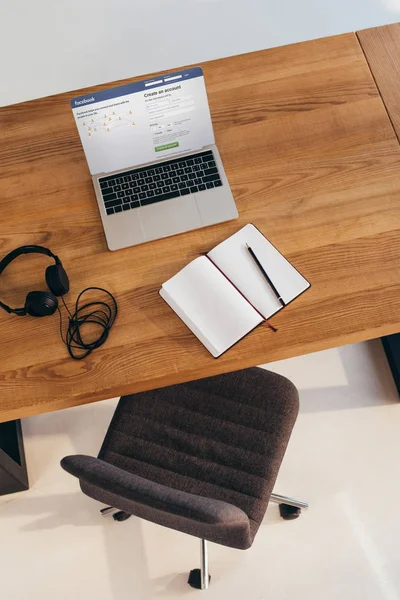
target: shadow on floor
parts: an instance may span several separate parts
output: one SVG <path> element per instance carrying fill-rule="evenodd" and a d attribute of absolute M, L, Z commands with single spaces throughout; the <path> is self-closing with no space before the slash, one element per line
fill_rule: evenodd
<path fill-rule="evenodd" d="M 102 517 L 99 511 L 103 505 L 85 496 L 80 492 L 45 496 L 15 495 L 13 501 L 0 506 L 0 529 L 2 518 L 18 517 L 25 521 L 19 528 L 21 532 L 34 533 L 40 530 L 51 530 L 67 527 L 82 529 L 76 533 L 76 544 L 81 536 L 85 536 L 85 529 L 92 526 L 101 529 L 107 556 L 109 579 L 115 600 L 131 600 L 136 597 L 142 600 L 156 596 L 168 596 L 172 598 L 183 596 L 192 591 L 187 584 L 188 573 L 176 573 L 157 578 L 152 580 L 149 575 L 140 518 L 132 517 L 124 522 L 116 522 L 110 517 Z M 88 569 L 93 568 L 93 563 L 88 560 Z M 25 515 L 33 518 L 28 522 L 24 519 Z M 91 576 L 95 577 L 97 573 L 93 572 Z M 193 556 L 194 564 L 197 557 Z"/>
<path fill-rule="evenodd" d="M 391 404 L 398 404 L 400 400 L 385 354 L 380 339 L 357 345 L 358 351 L 352 345 L 340 347 L 335 350 L 338 354 L 343 375 L 342 380 L 338 381 L 337 385 L 309 388 L 297 385 L 300 395 L 300 413 L 316 413 L 377 406 Z M 302 357 L 305 361 L 303 366 L 310 370 L 310 378 L 312 379 L 313 360 L 315 364 L 315 370 L 321 369 L 320 354 Z M 271 370 L 288 376 L 296 384 L 295 378 L 290 376 L 290 368 L 286 375 L 287 361 L 271 364 Z M 268 369 L 270 365 L 266 364 L 264 368 Z M 337 367 L 337 363 L 334 367 L 334 374 Z"/>

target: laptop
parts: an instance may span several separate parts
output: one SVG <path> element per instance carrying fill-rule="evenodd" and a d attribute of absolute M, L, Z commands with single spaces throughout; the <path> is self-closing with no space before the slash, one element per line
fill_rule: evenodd
<path fill-rule="evenodd" d="M 202 68 L 196 67 L 73 98 L 71 105 L 92 178 L 108 248 L 115 250 L 237 218 L 238 213 L 215 141 Z"/>

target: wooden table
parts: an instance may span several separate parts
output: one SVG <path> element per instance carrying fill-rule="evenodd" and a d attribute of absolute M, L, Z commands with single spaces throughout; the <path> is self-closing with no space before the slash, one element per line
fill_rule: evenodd
<path fill-rule="evenodd" d="M 370 67 L 397 137 L 400 142 L 400 22 L 392 25 L 369 29 L 356 33 Z M 400 333 L 383 337 L 382 341 L 398 392 L 400 396 Z"/>
<path fill-rule="evenodd" d="M 46 319 L 22 318 L 0 313 L 0 421 L 7 421 L 133 392 L 164 386 L 398 332 L 400 328 L 400 146 L 356 34 L 349 34 L 208 62 L 203 65 L 215 134 L 240 215 L 238 220 L 112 253 L 107 250 L 89 173 L 69 104 L 71 96 L 86 93 L 84 89 L 1 109 L 1 189 L 0 236 L 1 256 L 25 242 L 47 246 L 60 256 L 72 282 L 67 302 L 71 307 L 79 291 L 88 285 L 107 287 L 118 299 L 120 313 L 107 343 L 82 362 L 71 361 L 60 339 L 58 315 Z M 273 319 L 280 332 L 274 334 L 266 327 L 260 327 L 216 361 L 158 296 L 159 286 L 191 260 L 250 222 L 254 222 L 312 284 L 311 289 Z M 46 289 L 43 270 L 50 263 L 46 257 L 28 256 L 17 260 L 1 277 L 0 299 L 14 306 L 23 304 L 27 290 Z"/>

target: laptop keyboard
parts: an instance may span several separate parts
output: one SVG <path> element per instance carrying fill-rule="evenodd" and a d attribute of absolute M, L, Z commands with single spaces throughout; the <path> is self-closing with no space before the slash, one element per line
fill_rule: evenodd
<path fill-rule="evenodd" d="M 114 175 L 100 178 L 99 182 L 107 215 L 109 215 L 166 200 L 195 193 L 223 185 L 211 150 L 191 155 L 131 170 Z"/>

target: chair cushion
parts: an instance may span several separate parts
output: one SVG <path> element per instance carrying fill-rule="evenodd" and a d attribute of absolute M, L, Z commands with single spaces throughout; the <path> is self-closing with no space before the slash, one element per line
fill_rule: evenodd
<path fill-rule="evenodd" d="M 184 492 L 220 501 L 238 507 L 248 516 L 250 524 L 250 541 L 226 539 L 218 542 L 235 547 L 249 547 L 263 518 L 298 411 L 298 393 L 292 383 L 280 375 L 258 368 L 244 370 L 123 397 L 119 402 L 98 458 L 128 472 L 159 484 Z"/>
<path fill-rule="evenodd" d="M 164 526 L 223 544 L 229 539 L 235 547 L 245 548 L 251 545 L 249 522 L 247 515 L 237 507 L 220 501 L 189 493 L 156 483 L 121 469 L 98 458 L 82 455 L 66 456 L 61 462 L 62 468 L 79 478 L 82 491 L 92 497 L 119 509 Z"/>

